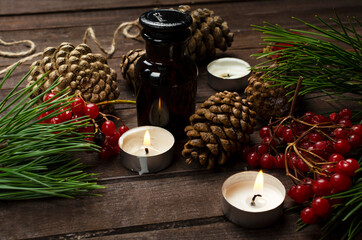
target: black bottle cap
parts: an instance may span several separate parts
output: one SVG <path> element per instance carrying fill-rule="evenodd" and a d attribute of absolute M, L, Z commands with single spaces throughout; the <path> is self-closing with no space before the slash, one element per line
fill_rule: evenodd
<path fill-rule="evenodd" d="M 152 10 L 145 13 L 140 16 L 139 21 L 143 28 L 142 35 L 146 40 L 157 41 L 183 41 L 187 39 L 190 35 L 190 31 L 188 28 L 192 23 L 192 18 L 189 14 L 177 10 L 167 9 L 158 9 L 156 10 Z"/>

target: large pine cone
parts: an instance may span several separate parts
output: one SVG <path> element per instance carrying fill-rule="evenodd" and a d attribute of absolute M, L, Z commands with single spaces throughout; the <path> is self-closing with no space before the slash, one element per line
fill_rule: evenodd
<path fill-rule="evenodd" d="M 44 78 L 45 82 L 40 88 L 39 92 L 34 93 L 34 96 L 36 96 L 50 87 L 52 83 L 57 80 L 61 83 L 53 90 L 59 91 L 69 87 L 69 95 L 76 94 L 80 94 L 86 102 L 96 103 L 104 101 L 117 99 L 120 93 L 116 81 L 116 71 L 109 67 L 106 60 L 102 55 L 93 53 L 87 44 L 81 44 L 76 47 L 69 43 L 64 42 L 57 48 L 53 47 L 49 47 L 45 49 L 42 56 L 42 60 L 38 60 L 32 64 L 31 68 L 36 66 L 27 79 L 28 85 L 32 84 L 45 73 L 49 71 L 49 75 Z M 105 112 L 109 112 L 113 110 L 113 105 L 108 104 L 99 106 L 101 111 Z"/>
<path fill-rule="evenodd" d="M 214 167 L 215 163 L 223 165 L 232 154 L 241 150 L 242 144 L 250 141 L 250 136 L 256 123 L 255 118 L 256 113 L 249 108 L 249 103 L 235 92 L 224 91 L 217 93 L 201 104 L 194 114 L 190 118 L 190 125 L 185 128 L 185 131 L 190 140 L 184 146 L 182 155 L 187 158 L 186 162 L 190 164 L 193 160 L 198 160 L 202 165 L 206 165 L 210 168 Z"/>
<path fill-rule="evenodd" d="M 248 80 L 248 84 L 244 91 L 244 95 L 246 96 L 246 100 L 253 104 L 253 109 L 257 114 L 257 115 L 266 120 L 268 120 L 273 117 L 279 117 L 286 116 L 289 112 L 291 105 L 288 101 L 290 97 L 285 95 L 289 92 L 293 90 L 293 87 L 286 88 L 283 86 L 278 86 L 270 87 L 277 83 L 273 81 L 264 81 L 264 71 L 253 71 L 251 75 Z M 274 67 L 277 65 L 273 65 L 270 67 Z"/>
<path fill-rule="evenodd" d="M 214 16 L 214 12 L 206 8 L 200 8 L 191 12 L 190 14 L 193 19 L 193 23 L 190 27 L 192 32 L 192 35 L 188 42 L 186 50 L 186 54 L 188 55 L 196 61 L 202 61 L 210 57 L 214 57 L 216 52 L 216 47 L 225 52 L 229 46 L 230 47 L 233 40 L 234 35 L 230 30 L 226 21 L 225 21 L 219 16 Z M 187 12 L 190 8 L 189 6 L 185 5 L 179 7 L 179 10 Z"/>

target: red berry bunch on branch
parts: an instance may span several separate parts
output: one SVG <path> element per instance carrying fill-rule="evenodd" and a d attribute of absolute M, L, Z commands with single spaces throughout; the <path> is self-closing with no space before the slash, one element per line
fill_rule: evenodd
<path fill-rule="evenodd" d="M 75 96 L 67 106 L 62 108 L 44 112 L 38 118 L 41 123 L 57 124 L 68 121 L 72 121 L 76 122 L 81 120 L 88 119 L 90 123 L 85 126 L 79 127 L 78 131 L 85 134 L 85 139 L 93 142 L 101 147 L 99 154 L 101 158 L 108 158 L 111 156 L 119 154 L 118 140 L 122 134 L 129 129 L 122 121 L 122 125 L 117 131 L 116 125 L 113 121 L 109 120 L 109 116 L 116 120 L 120 120 L 119 118 L 101 113 L 97 105 L 93 103 L 86 103 L 81 97 Z M 56 93 L 48 93 L 43 100 L 44 102 L 48 101 L 50 102 L 57 98 Z M 54 116 L 53 112 L 59 113 Z M 102 124 L 100 128 L 100 123 Z"/>
<path fill-rule="evenodd" d="M 300 119 L 289 116 L 272 123 L 260 129 L 259 134 L 262 140 L 247 156 L 248 164 L 254 167 L 261 167 L 265 169 L 270 169 L 274 167 L 281 168 L 286 168 L 288 175 L 298 181 L 298 176 L 304 176 L 304 173 L 312 171 L 322 176 L 328 177 L 338 161 L 343 160 L 351 150 L 358 148 L 362 143 L 362 124 L 351 125 L 352 112 L 348 109 L 343 109 L 338 113 L 332 113 L 330 118 L 310 112 L 305 113 Z M 282 148 L 284 151 L 277 150 Z"/>
<path fill-rule="evenodd" d="M 310 224 L 315 222 L 319 217 L 323 217 L 329 214 L 331 210 L 331 206 L 339 202 L 335 199 L 331 200 L 322 197 L 348 190 L 352 185 L 351 177 L 354 176 L 359 168 L 359 164 L 357 160 L 347 156 L 352 151 L 360 147 L 362 143 L 362 124 L 351 125 L 352 113 L 349 109 L 345 108 L 338 113 L 333 113 L 328 117 L 309 112 L 305 113 L 301 118 L 297 118 L 289 116 L 276 121 L 260 129 L 259 134 L 262 139 L 262 143 L 258 144 L 247 156 L 247 161 L 251 166 L 269 169 L 274 167 L 286 169 L 286 174 L 294 180 L 295 184 L 288 190 L 288 194 L 296 203 L 304 203 L 311 200 L 311 206 L 306 207 L 301 213 L 301 218 L 304 223 Z"/>

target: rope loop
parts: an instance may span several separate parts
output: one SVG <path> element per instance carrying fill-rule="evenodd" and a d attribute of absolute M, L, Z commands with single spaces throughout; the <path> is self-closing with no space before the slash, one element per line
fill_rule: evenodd
<path fill-rule="evenodd" d="M 95 30 L 91 27 L 87 28 L 83 37 L 83 43 L 87 43 L 88 36 L 92 37 L 91 38 L 102 52 L 107 55 L 107 58 L 111 57 L 115 53 L 116 49 L 116 41 L 119 34 L 121 30 L 124 37 L 132 39 L 136 39 L 140 37 L 142 28 L 137 18 L 136 20 L 128 22 L 121 23 L 114 32 L 112 42 L 109 50 L 107 51 L 99 42 L 95 35 Z M 19 64 L 19 65 L 23 63 L 34 59 L 42 55 L 42 52 L 34 53 L 36 46 L 34 42 L 30 40 L 25 40 L 9 42 L 6 42 L 0 39 L 0 45 L 7 46 L 11 46 L 21 44 L 25 44 L 30 48 L 26 51 L 16 52 L 12 52 L 0 51 L 0 56 L 7 57 L 23 57 L 23 58 L 14 63 L 2 70 L 0 70 L 0 75 L 4 74 L 14 67 L 15 65 Z"/>

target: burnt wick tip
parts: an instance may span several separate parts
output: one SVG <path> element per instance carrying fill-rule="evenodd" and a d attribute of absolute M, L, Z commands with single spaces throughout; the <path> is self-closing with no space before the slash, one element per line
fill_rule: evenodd
<path fill-rule="evenodd" d="M 148 154 L 149 153 L 149 149 L 147 148 L 145 148 L 145 153 Z"/>
<path fill-rule="evenodd" d="M 256 197 L 261 197 L 263 196 L 259 194 L 255 194 L 252 199 L 251 204 L 250 202 L 251 206 L 255 206 L 255 201 Z"/>
<path fill-rule="evenodd" d="M 227 73 L 223 73 L 225 74 L 221 74 L 220 77 L 225 78 L 231 77 L 231 74 Z"/>

